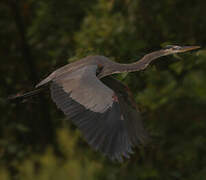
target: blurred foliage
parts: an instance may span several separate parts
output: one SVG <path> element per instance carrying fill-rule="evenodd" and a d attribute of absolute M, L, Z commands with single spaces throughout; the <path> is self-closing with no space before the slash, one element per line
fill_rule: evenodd
<path fill-rule="evenodd" d="M 206 1 L 202 0 L 143 0 L 86 0 L 82 1 L 70 0 L 36 0 L 1 0 L 0 5 L 0 51 L 1 63 L 0 70 L 1 74 L 0 85 L 0 110 L 1 114 L 0 125 L 0 180 L 61 179 L 106 179 L 111 180 L 116 179 L 163 180 L 204 180 L 206 176 L 206 88 L 206 52 L 205 48 L 206 38 L 205 34 L 206 24 Z M 24 103 L 10 103 L 6 99 L 9 95 L 26 91 L 32 89 L 35 84 L 55 69 L 65 64 L 76 60 L 87 55 L 96 54 L 105 55 L 116 61 L 123 63 L 129 63 L 137 60 L 147 53 L 160 48 L 166 44 L 193 45 L 202 45 L 202 49 L 195 52 L 160 58 L 143 72 L 121 74 L 116 76 L 129 86 L 143 114 L 145 126 L 154 138 L 154 142 L 147 146 L 137 148 L 130 159 L 121 164 L 112 162 L 99 153 L 92 150 L 85 142 L 81 134 L 69 121 L 65 121 L 64 116 L 51 101 L 47 92 Z"/>

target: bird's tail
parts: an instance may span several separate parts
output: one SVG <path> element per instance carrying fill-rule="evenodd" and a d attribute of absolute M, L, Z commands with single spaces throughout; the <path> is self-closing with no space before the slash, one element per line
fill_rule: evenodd
<path fill-rule="evenodd" d="M 8 100 L 21 100 L 19 101 L 27 99 L 38 94 L 44 90 L 45 88 L 46 87 L 41 87 L 43 88 L 36 89 L 29 92 L 23 94 L 19 93 L 15 95 L 12 95 L 8 97 Z"/>

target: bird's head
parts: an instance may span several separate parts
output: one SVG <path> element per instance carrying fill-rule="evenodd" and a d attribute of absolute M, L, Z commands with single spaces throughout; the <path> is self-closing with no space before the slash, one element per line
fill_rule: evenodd
<path fill-rule="evenodd" d="M 171 45 L 167 45 L 164 49 L 163 47 L 164 54 L 167 55 L 172 54 L 185 52 L 193 50 L 198 49 L 201 47 L 199 46 L 183 46 Z"/>

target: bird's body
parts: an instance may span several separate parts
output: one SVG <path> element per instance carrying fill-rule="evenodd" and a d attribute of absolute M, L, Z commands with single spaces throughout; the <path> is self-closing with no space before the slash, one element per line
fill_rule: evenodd
<path fill-rule="evenodd" d="M 96 65 L 101 69 L 102 67 L 111 66 L 118 63 L 116 63 L 103 56 L 95 55 L 97 56 L 88 56 L 72 63 L 66 65 L 58 69 L 49 75 L 46 79 L 39 83 L 36 87 L 41 86 L 41 85 L 46 83 L 55 78 L 60 76 L 65 73 L 68 74 L 76 71 L 86 66 L 92 65 Z"/>
<path fill-rule="evenodd" d="M 149 136 L 144 129 L 141 121 L 140 114 L 128 88 L 117 80 L 109 76 L 116 73 L 138 71 L 146 68 L 151 61 L 159 57 L 175 53 L 188 51 L 200 47 L 194 46 L 186 46 L 182 47 L 178 46 L 172 46 L 165 49 L 153 52 L 145 56 L 140 60 L 131 64 L 120 64 L 110 60 L 106 57 L 102 56 L 89 56 L 60 68 L 55 71 L 37 85 L 36 88 L 40 88 L 45 85 L 50 84 L 51 96 L 58 108 L 62 110 L 67 117 L 81 130 L 88 143 L 95 149 L 100 151 L 112 159 L 122 160 L 122 156 L 127 157 L 132 153 L 132 147 L 139 144 L 143 144 L 149 140 Z M 28 97 L 30 95 L 34 95 L 40 89 L 38 89 L 24 95 L 15 97 L 16 98 Z"/>

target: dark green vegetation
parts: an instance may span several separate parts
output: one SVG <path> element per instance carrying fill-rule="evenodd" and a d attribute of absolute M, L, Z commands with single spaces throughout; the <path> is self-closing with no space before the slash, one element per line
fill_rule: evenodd
<path fill-rule="evenodd" d="M 206 53 L 204 47 L 206 40 L 206 0 L 161 0 L 157 1 L 151 0 L 85 0 L 81 1 L 73 0 L 2 0 L 0 4 L 0 56 L 1 60 L 0 71 L 1 75 L 0 82 L 0 110 L 1 114 L 0 123 L 0 180 L 18 179 L 23 180 L 65 180 L 98 179 L 119 180 L 126 179 L 153 180 L 205 180 L 206 174 Z M 122 164 L 114 163 L 105 158 L 100 154 L 92 150 L 83 139 L 81 135 L 69 121 L 65 121 L 65 117 L 50 100 L 48 91 L 24 103 L 8 103 L 5 98 L 9 95 L 30 90 L 34 87 L 34 85 L 55 69 L 65 64 L 76 60 L 87 55 L 96 54 L 105 55 L 116 61 L 124 63 L 134 62 L 147 53 L 160 48 L 166 44 L 191 45 L 200 45 L 204 48 L 195 52 L 166 57 L 157 60 L 143 72 L 118 75 L 117 77 L 130 87 L 143 114 L 146 128 L 154 138 L 153 142 L 146 147 L 138 147 L 133 156 Z"/>

